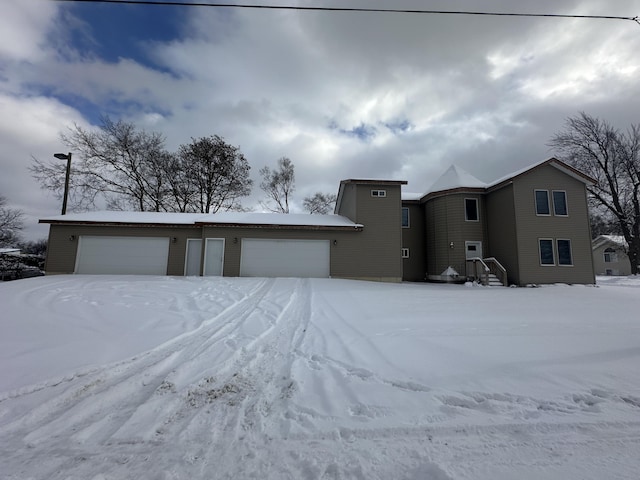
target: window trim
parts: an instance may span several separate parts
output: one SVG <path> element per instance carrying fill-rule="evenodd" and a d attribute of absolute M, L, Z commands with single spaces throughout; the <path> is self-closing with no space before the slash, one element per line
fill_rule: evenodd
<path fill-rule="evenodd" d="M 404 248 L 402 248 L 401 249 L 401 258 L 409 258 L 409 253 L 410 255 L 409 248 L 402 247 Z"/>
<path fill-rule="evenodd" d="M 618 261 L 618 253 L 616 249 L 612 247 L 607 247 L 603 252 L 603 259 L 605 263 L 617 263 Z M 609 260 L 607 260 L 607 256 L 608 256 Z"/>
<path fill-rule="evenodd" d="M 371 196 L 375 198 L 386 198 L 386 190 L 380 189 L 372 189 L 371 192 Z"/>
<path fill-rule="evenodd" d="M 538 238 L 539 260 L 540 266 L 545 267 L 549 267 L 556 266 L 556 254 L 554 246 L 555 242 L 553 238 Z M 552 263 L 543 263 L 542 250 L 542 241 L 549 241 L 551 245 Z"/>
<path fill-rule="evenodd" d="M 549 197 L 549 190 L 545 189 L 534 189 L 534 203 L 535 211 L 537 216 L 551 216 L 551 203 Z M 538 198 L 537 193 L 540 192 L 546 192 L 547 206 L 548 213 L 540 213 L 538 207 Z"/>
<path fill-rule="evenodd" d="M 572 267 L 574 266 L 573 259 L 572 247 L 571 243 L 571 239 L 565 238 L 557 238 L 555 244 L 556 242 L 557 258 L 557 265 L 561 267 Z M 568 242 L 569 250 L 569 254 L 570 258 L 569 259 L 571 263 L 562 263 L 561 264 L 559 243 L 560 241 L 564 241 Z"/>
<path fill-rule="evenodd" d="M 479 216 L 479 203 L 477 198 L 469 197 L 465 197 L 464 201 L 465 221 L 472 222 L 478 222 L 480 221 Z M 475 202 L 475 206 L 476 218 L 475 220 L 471 219 L 468 218 L 467 213 L 468 212 L 467 207 L 467 201 L 469 201 L 470 200 Z"/>
<path fill-rule="evenodd" d="M 567 217 L 569 216 L 568 209 L 567 194 L 566 190 L 552 190 L 552 196 L 551 194 L 553 205 L 553 212 L 554 216 L 563 217 Z M 564 195 L 564 202 L 565 212 L 567 213 L 561 214 L 557 213 L 556 208 L 555 193 L 563 193 Z"/>
<path fill-rule="evenodd" d="M 410 228 L 410 209 L 407 207 L 402 207 L 401 214 L 401 222 L 402 228 Z M 406 209 L 407 215 L 407 223 L 408 224 L 404 225 L 404 215 L 403 213 Z"/>

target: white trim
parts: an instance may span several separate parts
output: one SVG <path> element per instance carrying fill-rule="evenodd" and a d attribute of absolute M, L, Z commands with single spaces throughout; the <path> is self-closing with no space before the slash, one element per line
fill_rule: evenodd
<path fill-rule="evenodd" d="M 537 216 L 551 216 L 552 208 L 551 200 L 549 197 L 549 190 L 547 189 L 536 189 L 538 188 L 534 189 L 534 207 L 536 215 Z M 549 212 L 550 213 L 539 213 L 538 210 L 538 205 L 537 192 L 546 192 L 547 201 L 547 205 Z"/>
<path fill-rule="evenodd" d="M 225 238 L 208 237 L 204 239 L 204 254 L 202 266 L 202 275 L 207 276 L 206 266 L 207 260 L 207 256 L 208 242 L 209 240 L 222 241 L 222 255 L 220 269 L 220 276 L 223 276 L 224 270 L 225 246 Z M 211 276 L 216 276 L 215 274 Z"/>
<path fill-rule="evenodd" d="M 380 189 L 372 189 L 371 192 L 371 196 L 375 198 L 385 198 L 386 196 L 386 190 Z"/>
<path fill-rule="evenodd" d="M 404 248 L 404 246 L 401 250 L 401 257 L 404 258 L 409 258 L 409 248 Z"/>
<path fill-rule="evenodd" d="M 557 260 L 557 266 L 564 267 L 572 267 L 574 266 L 572 249 L 572 244 L 571 239 L 565 238 L 556 238 L 555 244 L 556 242 Z M 567 241 L 569 245 L 569 251 L 571 263 L 569 264 L 561 264 L 560 261 L 559 245 L 558 244 L 559 241 Z"/>
<path fill-rule="evenodd" d="M 465 241 L 465 261 L 469 259 L 469 258 L 473 258 L 477 257 L 482 258 L 483 256 L 483 242 L 481 241 Z M 471 256 L 467 255 L 468 251 L 468 247 L 471 245 L 474 245 L 479 248 L 477 248 L 474 255 Z"/>
<path fill-rule="evenodd" d="M 402 207 L 401 216 L 401 223 L 402 221 L 402 213 L 405 209 L 407 212 L 407 225 L 402 225 L 402 228 L 410 228 L 410 209 L 407 207 Z"/>
<path fill-rule="evenodd" d="M 568 201 L 567 194 L 566 190 L 552 190 L 551 193 L 552 202 L 553 206 L 553 212 L 554 216 L 563 217 L 567 217 L 569 216 L 568 207 Z M 560 214 L 556 213 L 556 204 L 554 194 L 554 193 L 559 192 L 564 193 L 564 200 L 566 213 L 564 214 Z"/>
<path fill-rule="evenodd" d="M 465 197 L 464 199 L 464 203 L 465 221 L 472 222 L 478 222 L 480 221 L 479 208 L 479 203 L 477 198 L 469 197 Z M 467 218 L 467 200 L 472 200 L 475 202 L 476 218 L 475 220 Z"/>
<path fill-rule="evenodd" d="M 556 260 L 555 243 L 554 238 L 550 238 L 542 237 L 538 239 L 539 260 L 540 266 L 545 267 L 551 267 L 556 266 Z M 540 242 L 544 240 L 547 241 L 547 240 L 551 242 L 552 252 L 552 257 L 553 263 L 542 263 L 542 255 L 541 244 Z"/>

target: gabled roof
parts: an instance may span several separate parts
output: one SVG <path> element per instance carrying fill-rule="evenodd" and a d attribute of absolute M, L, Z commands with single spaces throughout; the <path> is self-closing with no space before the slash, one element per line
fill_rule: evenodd
<path fill-rule="evenodd" d="M 549 165 L 578 180 L 587 185 L 592 185 L 596 183 L 596 180 L 583 173 L 571 166 L 553 157 L 552 158 L 542 161 L 511 173 L 495 181 L 488 184 L 488 188 L 492 190 L 499 188 L 509 183 L 514 179 L 529 172 L 530 171 L 543 166 Z"/>
<path fill-rule="evenodd" d="M 198 226 L 206 225 L 219 226 L 250 226 L 316 228 L 346 228 L 350 229 L 363 227 L 345 217 L 337 215 L 295 214 L 244 212 L 224 212 L 212 214 L 190 213 L 140 212 L 106 211 L 82 213 L 63 215 L 40 219 L 39 223 L 60 224 L 91 224 L 114 225 L 153 225 Z"/>

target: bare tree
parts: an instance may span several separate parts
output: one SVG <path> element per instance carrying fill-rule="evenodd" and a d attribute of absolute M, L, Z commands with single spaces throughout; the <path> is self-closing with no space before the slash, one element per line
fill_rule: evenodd
<path fill-rule="evenodd" d="M 184 197 L 189 197 L 189 202 L 195 210 L 204 213 L 214 213 L 220 210 L 240 210 L 239 198 L 249 195 L 251 190 L 252 181 L 249 177 L 250 167 L 246 159 L 237 147 L 227 144 L 222 137 L 216 135 L 192 140 L 190 144 L 180 146 L 178 157 L 178 168 L 184 176 L 182 186 L 176 184 Z"/>
<path fill-rule="evenodd" d="M 313 195 L 314 196 L 306 197 L 303 202 L 303 205 L 306 211 L 307 211 L 311 214 L 327 214 L 332 211 L 333 211 L 337 197 L 335 194 L 325 194 L 318 192 Z"/>
<path fill-rule="evenodd" d="M 615 219 L 628 245 L 628 255 L 630 260 L 632 273 L 637 274 L 640 261 L 640 125 L 633 125 L 625 132 L 620 132 L 605 121 L 590 116 L 583 112 L 577 116 L 568 118 L 564 130 L 553 136 L 549 144 L 557 149 L 559 158 L 579 169 L 596 180 L 596 185 L 587 187 L 591 204 L 606 209 Z"/>
<path fill-rule="evenodd" d="M 289 200 L 291 195 L 295 188 L 295 182 L 294 165 L 288 157 L 283 157 L 278 160 L 278 169 L 271 170 L 267 165 L 261 169 L 260 173 L 263 179 L 259 187 L 265 192 L 272 203 L 263 204 L 271 211 L 282 213 L 289 213 Z"/>
<path fill-rule="evenodd" d="M 74 152 L 74 161 L 72 165 L 70 181 L 70 193 L 71 203 L 75 208 L 84 209 L 94 207 L 97 199 L 102 197 L 110 208 L 121 209 L 132 209 L 142 211 L 159 211 L 164 210 L 165 197 L 169 194 L 169 187 L 160 175 L 162 169 L 160 164 L 168 159 L 164 147 L 164 139 L 160 134 L 137 129 L 134 124 L 121 121 L 114 122 L 105 116 L 99 130 L 87 130 L 77 125 L 61 136 L 62 141 Z M 35 159 L 30 169 L 43 188 L 53 191 L 60 197 L 64 181 L 65 165 Z"/>
<path fill-rule="evenodd" d="M 0 196 L 0 246 L 12 246 L 20 240 L 20 231 L 24 228 L 23 220 L 24 216 L 22 211 L 18 209 L 11 209 L 6 206 L 7 201 L 4 196 Z"/>

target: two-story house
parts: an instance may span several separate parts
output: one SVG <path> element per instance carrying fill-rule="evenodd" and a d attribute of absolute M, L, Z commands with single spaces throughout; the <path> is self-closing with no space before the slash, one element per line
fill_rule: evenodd
<path fill-rule="evenodd" d="M 423 194 L 402 194 L 403 181 L 350 179 L 340 182 L 334 215 L 242 213 L 195 214 L 142 212 L 93 212 L 52 217 L 40 221 L 50 225 L 46 272 L 55 273 L 330 277 L 386 281 L 408 281 L 470 279 L 487 280 L 489 271 L 501 278 L 503 284 L 572 283 L 594 283 L 585 187 L 592 180 L 564 163 L 550 159 L 488 185 L 453 166 Z"/>

